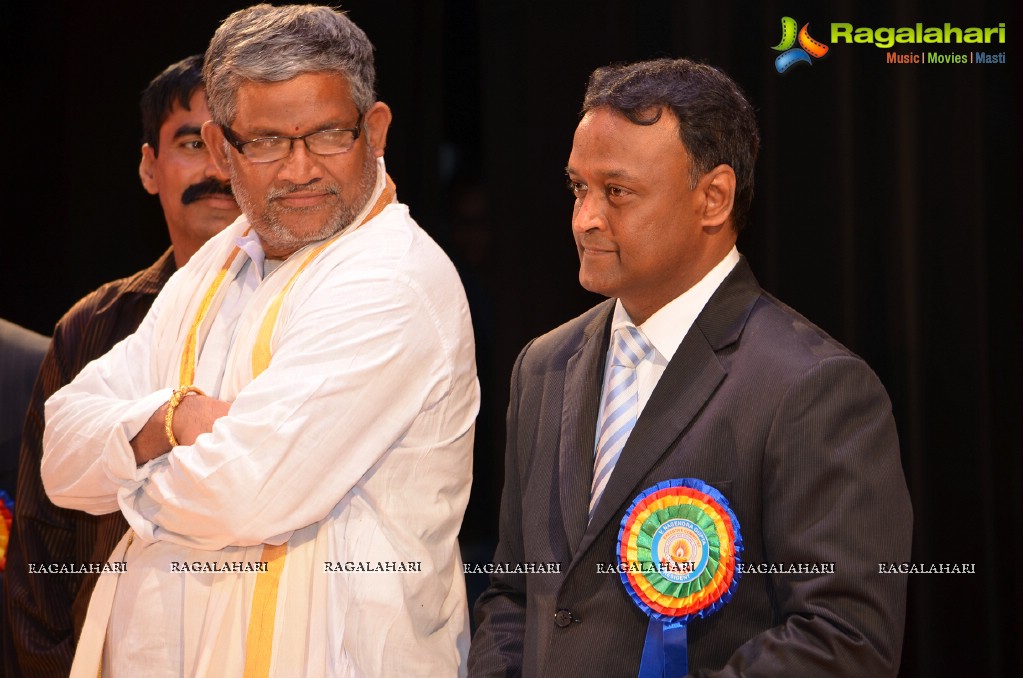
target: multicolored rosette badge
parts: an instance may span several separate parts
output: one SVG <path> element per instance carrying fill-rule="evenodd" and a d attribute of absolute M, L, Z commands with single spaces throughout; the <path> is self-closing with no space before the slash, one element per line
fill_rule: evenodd
<path fill-rule="evenodd" d="M 741 573 L 738 567 L 743 546 L 739 524 L 726 499 L 719 491 L 699 479 L 686 478 L 664 481 L 644 491 L 633 501 L 622 520 L 618 543 L 619 570 L 626 590 L 638 606 L 650 617 L 639 675 L 644 678 L 686 674 L 688 670 L 686 626 L 692 620 L 710 615 L 731 600 Z"/>

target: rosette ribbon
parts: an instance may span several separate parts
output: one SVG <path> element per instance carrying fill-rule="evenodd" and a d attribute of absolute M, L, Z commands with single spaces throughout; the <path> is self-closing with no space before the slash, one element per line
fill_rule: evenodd
<path fill-rule="evenodd" d="M 0 572 L 5 571 L 6 559 L 6 555 L 13 519 L 13 514 L 14 506 L 13 501 L 5 491 L 0 490 Z"/>
<path fill-rule="evenodd" d="M 723 495 L 705 482 L 690 477 L 661 482 L 640 493 L 629 507 L 621 523 L 618 542 L 619 571 L 626 590 L 638 607 L 650 617 L 638 678 L 655 678 L 683 675 L 688 672 L 687 625 L 694 619 L 706 617 L 719 609 L 731 599 L 741 574 L 739 569 L 742 540 L 738 521 Z"/>

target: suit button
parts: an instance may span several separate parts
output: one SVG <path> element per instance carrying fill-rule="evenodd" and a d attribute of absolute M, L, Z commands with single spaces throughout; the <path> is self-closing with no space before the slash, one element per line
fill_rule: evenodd
<path fill-rule="evenodd" d="M 555 618 L 555 622 L 557 626 L 564 628 L 570 625 L 573 621 L 573 616 L 570 610 L 564 609 L 556 611 Z"/>

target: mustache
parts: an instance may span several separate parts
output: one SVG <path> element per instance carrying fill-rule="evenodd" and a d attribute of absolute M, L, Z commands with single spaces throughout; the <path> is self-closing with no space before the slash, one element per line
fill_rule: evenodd
<path fill-rule="evenodd" d="M 284 197 L 292 193 L 313 189 L 322 191 L 331 195 L 336 196 L 340 194 L 340 186 L 333 183 L 326 183 L 318 179 L 304 184 L 291 184 L 278 188 L 271 188 L 267 191 L 266 196 L 268 200 L 272 200 Z"/>
<path fill-rule="evenodd" d="M 229 197 L 233 199 L 234 197 L 230 184 L 226 182 L 222 182 L 212 178 L 207 178 L 202 181 L 186 188 L 182 195 L 181 200 L 183 205 L 188 205 L 208 195 L 221 195 Z"/>

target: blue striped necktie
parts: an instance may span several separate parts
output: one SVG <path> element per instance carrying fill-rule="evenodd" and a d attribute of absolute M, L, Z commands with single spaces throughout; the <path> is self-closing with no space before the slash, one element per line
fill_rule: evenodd
<path fill-rule="evenodd" d="M 595 508 L 604 490 L 638 416 L 638 390 L 636 374 L 636 367 L 653 349 L 637 327 L 630 324 L 614 330 L 612 356 L 605 385 L 601 421 L 598 431 L 589 514 L 591 520 Z"/>

